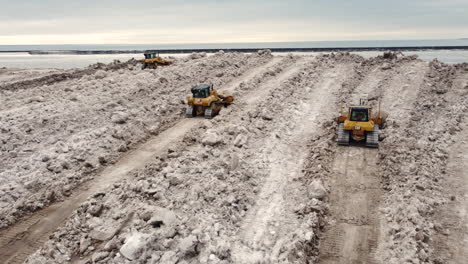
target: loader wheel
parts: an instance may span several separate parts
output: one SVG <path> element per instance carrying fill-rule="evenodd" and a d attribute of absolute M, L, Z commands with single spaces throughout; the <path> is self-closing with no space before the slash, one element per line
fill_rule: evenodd
<path fill-rule="evenodd" d="M 190 118 L 194 117 L 194 110 L 193 106 L 188 106 L 186 109 L 186 117 Z"/>
<path fill-rule="evenodd" d="M 143 63 L 141 67 L 142 70 L 146 69 L 146 63 Z"/>
<path fill-rule="evenodd" d="M 340 123 L 338 129 L 337 144 L 340 145 L 348 146 L 350 141 L 350 135 L 349 131 L 344 130 L 344 123 Z"/>

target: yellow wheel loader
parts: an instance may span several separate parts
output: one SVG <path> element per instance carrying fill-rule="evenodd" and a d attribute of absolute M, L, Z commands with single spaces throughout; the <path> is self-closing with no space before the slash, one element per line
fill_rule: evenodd
<path fill-rule="evenodd" d="M 351 140 L 358 142 L 365 141 L 367 147 L 378 148 L 379 142 L 379 130 L 384 124 L 385 118 L 381 117 L 380 102 L 377 115 L 373 116 L 372 113 L 372 106 L 364 105 L 362 100 L 360 100 L 360 105 L 350 106 L 349 105 L 347 113 L 341 107 L 341 113 L 338 119 L 338 130 L 337 141 L 338 145 L 349 145 Z"/>
<path fill-rule="evenodd" d="M 153 51 L 149 50 L 144 52 L 145 59 L 140 60 L 140 61 L 142 64 L 142 69 L 150 68 L 151 69 L 155 69 L 159 66 L 157 65 L 171 65 L 172 63 L 172 61 L 163 59 L 163 58 L 159 56 L 159 52 L 157 51 Z"/>
<path fill-rule="evenodd" d="M 217 115 L 220 111 L 223 106 L 230 105 L 234 100 L 233 96 L 227 96 L 219 93 L 213 89 L 213 85 L 201 84 L 191 88 L 192 96 L 188 96 L 187 102 L 188 106 L 186 110 L 186 117 L 193 117 L 197 116 L 202 115 L 206 118 L 210 119 Z"/>

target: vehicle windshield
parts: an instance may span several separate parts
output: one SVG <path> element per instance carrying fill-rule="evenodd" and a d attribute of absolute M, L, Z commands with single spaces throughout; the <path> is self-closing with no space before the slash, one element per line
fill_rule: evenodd
<path fill-rule="evenodd" d="M 367 122 L 368 120 L 368 109 L 352 109 L 351 114 L 350 120 L 352 121 Z"/>
<path fill-rule="evenodd" d="M 209 93 L 208 94 L 208 89 L 195 89 L 197 90 L 193 90 L 193 97 L 196 98 L 204 98 L 208 97 Z"/>
<path fill-rule="evenodd" d="M 144 54 L 146 60 L 147 59 L 152 59 L 156 57 L 156 54 L 152 53 L 146 53 L 148 54 Z"/>

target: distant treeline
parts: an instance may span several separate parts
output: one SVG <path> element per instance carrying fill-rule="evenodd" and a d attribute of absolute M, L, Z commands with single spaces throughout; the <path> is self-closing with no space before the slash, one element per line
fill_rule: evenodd
<path fill-rule="evenodd" d="M 412 46 L 410 47 L 345 47 L 313 48 L 267 48 L 269 47 L 261 48 L 243 48 L 221 49 L 162 49 L 158 50 L 160 54 L 188 53 L 199 52 L 214 53 L 222 50 L 225 52 L 256 52 L 259 50 L 269 49 L 273 52 L 339 52 L 368 51 L 385 51 L 389 50 L 394 51 L 405 51 L 440 50 L 468 50 L 468 46 L 424 46 L 416 47 Z M 32 55 L 45 55 L 58 54 L 67 55 L 65 54 L 74 55 L 85 55 L 108 54 L 143 54 L 146 50 L 67 50 L 51 51 L 29 50 L 22 51 L 0 51 L 0 53 L 22 53 L 26 52 Z"/>

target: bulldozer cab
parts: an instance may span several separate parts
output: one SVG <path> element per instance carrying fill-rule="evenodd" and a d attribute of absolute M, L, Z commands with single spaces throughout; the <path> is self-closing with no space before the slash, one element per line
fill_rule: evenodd
<path fill-rule="evenodd" d="M 212 85 L 202 84 L 204 85 L 199 85 L 192 88 L 191 90 L 194 98 L 206 98 L 210 96 L 210 91 L 214 90 Z"/>
<path fill-rule="evenodd" d="M 153 59 L 157 57 L 159 57 L 159 52 L 155 51 L 145 51 L 144 55 L 145 57 L 145 59 Z"/>
<path fill-rule="evenodd" d="M 352 107 L 350 110 L 350 121 L 367 122 L 369 121 L 369 108 L 363 107 Z"/>

